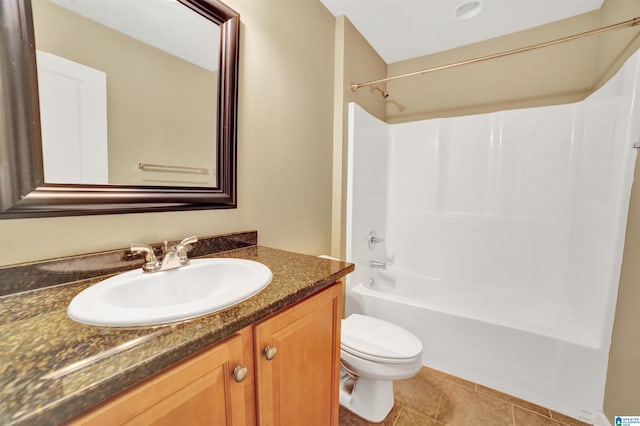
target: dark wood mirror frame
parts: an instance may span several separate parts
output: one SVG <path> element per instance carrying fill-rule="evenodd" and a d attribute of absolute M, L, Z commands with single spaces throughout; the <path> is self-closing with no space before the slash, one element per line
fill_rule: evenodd
<path fill-rule="evenodd" d="M 239 14 L 217 0 L 178 0 L 184 5 L 220 25 L 220 53 L 217 142 L 217 186 L 212 188 L 198 187 L 183 187 L 45 184 L 42 159 L 39 106 L 33 26 L 30 0 L 1 0 L 0 5 L 0 135 L 0 218 L 8 218 L 61 216 L 228 208 L 236 208 L 236 153 L 239 32 Z"/>

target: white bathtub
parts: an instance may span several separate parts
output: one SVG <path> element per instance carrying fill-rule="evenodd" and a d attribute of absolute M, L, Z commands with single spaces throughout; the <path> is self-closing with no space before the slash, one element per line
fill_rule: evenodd
<path fill-rule="evenodd" d="M 605 377 L 591 372 L 602 371 L 603 362 L 606 370 L 607 353 L 599 348 L 595 339 L 571 315 L 570 311 L 557 302 L 502 292 L 489 288 L 474 289 L 455 285 L 435 279 L 415 277 L 398 273 L 376 272 L 373 288 L 369 284 L 369 277 L 362 283 L 350 286 L 347 295 L 347 313 L 359 312 L 399 324 L 414 333 L 424 343 L 423 364 L 541 405 L 592 424 L 596 413 L 601 408 Z"/>

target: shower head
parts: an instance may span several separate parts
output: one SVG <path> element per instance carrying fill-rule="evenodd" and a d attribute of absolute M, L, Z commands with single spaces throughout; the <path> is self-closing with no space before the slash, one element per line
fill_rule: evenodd
<path fill-rule="evenodd" d="M 370 88 L 370 91 L 379 91 L 382 97 L 385 99 L 389 97 L 389 93 L 384 90 L 379 88 L 380 87 L 374 86 Z"/>

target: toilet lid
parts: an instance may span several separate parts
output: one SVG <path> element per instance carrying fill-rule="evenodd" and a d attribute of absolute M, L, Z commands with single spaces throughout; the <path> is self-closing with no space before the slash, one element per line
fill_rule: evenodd
<path fill-rule="evenodd" d="M 357 314 L 353 314 L 342 321 L 342 332 L 341 343 L 342 349 L 352 353 L 383 359 L 396 360 L 414 358 L 420 355 L 422 351 L 422 344 L 418 338 L 403 328 L 391 323 L 375 318 Z"/>

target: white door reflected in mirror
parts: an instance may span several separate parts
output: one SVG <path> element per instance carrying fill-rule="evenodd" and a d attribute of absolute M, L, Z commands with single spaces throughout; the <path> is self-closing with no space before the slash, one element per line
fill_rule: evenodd
<path fill-rule="evenodd" d="M 49 53 L 37 51 L 38 77 L 44 171 L 45 181 L 49 183 L 59 183 L 108 184 L 107 105 L 106 73 Z"/>

